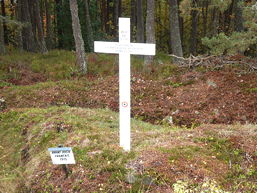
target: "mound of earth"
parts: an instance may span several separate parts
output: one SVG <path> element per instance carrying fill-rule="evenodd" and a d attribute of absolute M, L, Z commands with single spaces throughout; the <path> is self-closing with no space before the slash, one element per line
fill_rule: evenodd
<path fill-rule="evenodd" d="M 229 124 L 238 122 L 243 123 L 257 123 L 257 92 L 255 91 L 257 87 L 257 78 L 256 74 L 251 74 L 239 75 L 233 72 L 223 71 L 216 71 L 203 73 L 195 72 L 190 72 L 178 77 L 170 77 L 166 79 L 158 81 L 154 80 L 149 80 L 138 77 L 133 77 L 132 88 L 132 112 L 135 117 L 139 117 L 143 120 L 153 123 L 159 123 L 168 120 L 172 123 L 176 124 L 189 126 L 193 124 L 204 123 L 222 123 Z M 102 81 L 96 85 L 90 97 L 95 98 L 101 103 L 105 103 L 114 110 L 118 111 L 118 106 L 117 102 L 118 96 L 118 81 L 117 77 L 113 77 Z"/>
<path fill-rule="evenodd" d="M 194 71 L 172 76 L 159 80 L 154 80 L 140 76 L 132 76 L 132 116 L 142 120 L 157 124 L 171 124 L 191 126 L 203 123 L 228 124 L 237 123 L 257 123 L 257 78 L 256 73 L 241 74 L 228 70 L 219 70 L 221 71 L 201 72 Z M 7 106 L 11 108 L 16 107 L 40 107 L 52 105 L 63 105 L 95 108 L 106 107 L 118 112 L 118 76 L 111 76 L 96 80 L 65 81 L 45 83 L 38 86 L 34 85 L 21 88 L 5 88 L 1 89 L 0 97 L 4 98 L 7 102 Z"/>
<path fill-rule="evenodd" d="M 0 192 L 114 192 L 183 192 L 190 191 L 199 192 L 203 191 L 208 192 L 227 190 L 234 192 L 257 192 L 255 181 L 257 176 L 256 166 L 257 156 L 256 152 L 257 140 L 257 128 L 253 125 L 236 125 L 232 126 L 218 125 L 203 125 L 193 130 L 158 126 L 132 119 L 132 152 L 123 152 L 119 145 L 118 138 L 118 114 L 106 109 L 93 109 L 73 108 L 63 107 L 17 109 L 0 113 L 0 138 L 1 142 L 0 151 Z M 52 165 L 48 150 L 49 147 L 56 147 L 59 143 L 67 147 L 72 147 L 76 161 L 76 165 L 69 165 L 70 172 L 67 178 L 62 166 Z"/>

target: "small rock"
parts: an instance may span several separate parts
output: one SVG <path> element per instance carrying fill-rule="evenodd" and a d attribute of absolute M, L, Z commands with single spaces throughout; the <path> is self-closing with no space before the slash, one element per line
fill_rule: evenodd
<path fill-rule="evenodd" d="M 155 185 L 154 180 L 152 177 L 148 176 L 144 177 L 142 180 L 142 184 L 150 186 L 151 185 Z"/>
<path fill-rule="evenodd" d="M 130 173 L 127 174 L 126 178 L 126 182 L 130 184 L 131 184 L 135 183 L 137 179 L 134 174 L 130 172 Z"/>
<path fill-rule="evenodd" d="M 168 116 L 164 118 L 163 121 L 164 123 L 168 123 L 169 125 L 173 125 L 174 124 L 173 119 L 173 117 L 172 116 Z"/>
<path fill-rule="evenodd" d="M 7 107 L 5 100 L 2 98 L 0 98 L 0 111 L 2 111 L 6 109 Z"/>
<path fill-rule="evenodd" d="M 179 113 L 179 109 L 175 110 L 177 111 L 172 112 L 172 115 L 178 114 Z"/>
<path fill-rule="evenodd" d="M 89 155 L 87 156 L 93 156 L 97 154 L 101 154 L 103 152 L 100 150 L 98 150 L 96 151 L 86 153 Z"/>
<path fill-rule="evenodd" d="M 216 116 L 219 116 L 220 114 L 218 109 L 214 109 L 213 112 Z"/>
<path fill-rule="evenodd" d="M 211 80 L 207 80 L 207 83 L 209 87 L 212 87 L 217 88 L 217 84 L 213 81 Z"/>

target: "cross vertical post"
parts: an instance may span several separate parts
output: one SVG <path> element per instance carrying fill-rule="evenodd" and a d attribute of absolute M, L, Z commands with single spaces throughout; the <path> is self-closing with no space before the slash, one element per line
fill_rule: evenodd
<path fill-rule="evenodd" d="M 155 44 L 135 43 L 130 42 L 130 18 L 119 18 L 119 42 L 112 42 L 94 41 L 94 48 L 95 52 L 119 54 L 119 118 L 120 140 L 120 146 L 126 151 L 130 151 L 131 147 L 131 102 L 130 97 L 131 99 L 130 78 L 131 73 L 130 64 L 131 64 L 130 57 L 131 54 L 139 55 L 155 55 Z"/>
<path fill-rule="evenodd" d="M 130 128 L 131 122 L 131 107 L 130 102 L 131 104 L 130 98 L 131 92 L 130 85 L 130 76 L 131 72 L 130 65 L 130 54 L 128 53 L 120 53 L 119 56 L 119 116 L 120 138 L 120 146 L 126 151 L 130 151 L 131 136 L 131 126 Z M 129 44 L 130 42 L 130 19 L 128 18 L 121 18 L 123 19 L 119 19 L 119 42 Z"/>

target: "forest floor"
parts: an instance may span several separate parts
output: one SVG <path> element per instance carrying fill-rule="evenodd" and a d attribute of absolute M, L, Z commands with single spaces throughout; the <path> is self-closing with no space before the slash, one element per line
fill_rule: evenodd
<path fill-rule="evenodd" d="M 132 69 L 132 151 L 125 154 L 118 146 L 118 86 L 117 67 L 112 64 L 116 62 L 115 56 L 110 58 L 111 62 L 101 69 L 91 68 L 88 76 L 77 76 L 70 63 L 73 58 L 69 54 L 55 51 L 47 56 L 35 55 L 16 56 L 11 55 L 0 58 L 0 98 L 4 101 L 4 105 L 0 106 L 0 141 L 0 192 L 15 192 L 15 189 L 21 192 L 125 192 L 184 192 L 189 189 L 196 193 L 204 189 L 207 193 L 216 190 L 223 192 L 256 192 L 257 162 L 257 73 L 247 71 L 245 66 L 233 65 L 224 65 L 218 68 L 214 67 L 181 68 L 174 65 L 166 65 L 154 67 L 151 75 L 144 75 L 138 71 L 139 65 Z M 51 164 L 47 149 L 58 144 L 73 147 L 77 164 L 69 167 L 73 171 L 67 179 L 63 173 L 62 168 Z M 88 59 L 90 64 L 98 66 L 106 65 L 106 57 L 100 58 L 93 54 Z M 64 58 L 61 63 L 57 62 L 61 54 Z M 103 74 L 98 77 L 97 72 Z M 135 58 L 134 63 L 139 62 Z"/>

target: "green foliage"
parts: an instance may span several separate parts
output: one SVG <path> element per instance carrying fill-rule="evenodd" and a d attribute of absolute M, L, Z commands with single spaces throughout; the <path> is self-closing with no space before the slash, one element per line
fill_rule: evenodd
<path fill-rule="evenodd" d="M 213 8 L 217 8 L 222 12 L 224 12 L 231 4 L 232 0 L 211 0 L 209 3 L 209 7 L 213 9 Z M 192 1 L 194 0 L 182 0 L 179 5 L 179 8 L 181 12 L 182 16 L 186 18 L 190 16 L 190 13 L 193 8 L 192 7 Z M 199 7 L 193 9 L 201 10 L 202 3 L 205 1 L 203 0 L 198 1 Z"/>
<path fill-rule="evenodd" d="M 33 72 L 42 73 L 49 79 L 54 80 L 68 79 L 71 78 L 72 74 L 78 72 L 77 68 L 75 65 L 75 54 L 71 52 L 60 50 L 54 50 L 44 55 L 36 55 L 32 58 L 30 66 Z"/>
<path fill-rule="evenodd" d="M 11 86 L 12 86 L 12 84 L 4 81 L 0 81 L 0 88 Z M 1 77 L 1 76 L 0 75 L 0 77 Z"/>
<path fill-rule="evenodd" d="M 176 147 L 171 149 L 161 148 L 162 151 L 168 153 L 169 155 L 169 159 L 172 163 L 175 160 L 186 159 L 190 160 L 197 155 L 200 156 L 204 153 L 204 150 L 199 147 L 195 146 L 183 146 L 179 147 Z"/>
<path fill-rule="evenodd" d="M 257 87 L 255 88 L 251 88 L 247 89 L 247 91 L 255 93 L 257 93 Z"/>
<path fill-rule="evenodd" d="M 229 36 L 228 36 L 223 33 L 221 33 L 216 36 L 212 38 L 208 38 L 206 37 L 202 39 L 202 43 L 210 48 L 210 53 L 214 55 L 221 55 L 225 54 L 234 55 L 232 54 L 242 53 L 248 49 L 252 45 L 257 42 L 257 36 L 252 34 L 251 32 L 234 32 Z"/>
<path fill-rule="evenodd" d="M 75 55 L 73 52 L 62 50 L 53 50 L 44 55 L 37 53 L 19 52 L 21 51 L 14 50 L 5 55 L 1 57 L 0 62 L 0 80 L 19 79 L 21 75 L 21 71 L 25 70 L 26 73 L 31 71 L 35 73 L 39 73 L 49 79 L 52 80 L 70 79 L 72 75 L 79 73 L 77 67 L 75 64 Z"/>
<path fill-rule="evenodd" d="M 214 55 L 231 54 L 242 53 L 250 49 L 252 46 L 257 44 L 257 10 L 256 5 L 251 5 L 253 6 L 249 6 L 243 7 L 243 15 L 245 22 L 244 21 L 244 26 L 246 30 L 242 32 L 234 32 L 230 35 L 226 35 L 225 33 L 221 33 L 211 38 L 206 37 L 202 39 L 202 43 L 210 49 L 210 53 Z"/>

